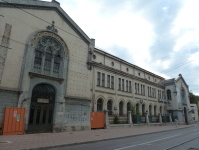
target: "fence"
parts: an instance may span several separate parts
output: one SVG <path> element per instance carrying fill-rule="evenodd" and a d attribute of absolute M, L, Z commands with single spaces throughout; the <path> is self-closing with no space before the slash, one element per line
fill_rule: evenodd
<path fill-rule="evenodd" d="M 115 115 L 113 114 L 108 116 L 109 120 L 109 123 L 112 124 L 128 124 L 128 115 L 127 114 L 119 115 Z"/>

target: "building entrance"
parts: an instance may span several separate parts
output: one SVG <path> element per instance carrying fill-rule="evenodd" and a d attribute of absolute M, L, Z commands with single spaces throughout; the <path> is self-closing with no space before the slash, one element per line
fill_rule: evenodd
<path fill-rule="evenodd" d="M 186 108 L 185 106 L 184 108 L 184 114 L 185 120 L 185 124 L 188 125 L 187 117 Z"/>
<path fill-rule="evenodd" d="M 26 133 L 41 133 L 52 132 L 53 124 L 53 115 L 55 99 L 55 89 L 51 86 L 47 84 L 39 84 L 34 87 L 32 93 L 30 109 L 29 116 L 28 132 Z"/>

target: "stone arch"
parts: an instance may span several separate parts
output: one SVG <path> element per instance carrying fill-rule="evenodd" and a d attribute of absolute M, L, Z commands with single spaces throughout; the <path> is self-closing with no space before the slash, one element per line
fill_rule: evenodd
<path fill-rule="evenodd" d="M 149 105 L 148 112 L 148 114 L 151 115 L 153 114 L 153 106 L 151 102 Z"/>
<path fill-rule="evenodd" d="M 106 102 L 105 98 L 101 95 L 100 95 L 95 99 L 95 103 L 96 109 L 95 109 L 97 112 L 97 103 L 100 98 L 102 101 L 102 111 L 105 110 L 106 110 L 105 103 Z"/>
<path fill-rule="evenodd" d="M 124 109 L 125 103 L 124 99 L 120 99 L 118 106 L 119 104 L 119 115 L 123 115 L 124 113 Z"/>
<path fill-rule="evenodd" d="M 112 97 L 108 97 L 110 98 L 107 98 L 105 103 L 107 104 L 105 105 L 106 109 L 110 112 L 107 113 L 110 115 L 114 114 L 113 113 L 115 102 L 113 98 Z M 110 103 L 108 102 L 111 102 L 111 109 L 110 107 Z"/>

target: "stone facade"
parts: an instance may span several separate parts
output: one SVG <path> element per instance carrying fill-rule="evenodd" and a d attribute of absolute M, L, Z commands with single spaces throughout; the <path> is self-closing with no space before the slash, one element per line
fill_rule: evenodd
<path fill-rule="evenodd" d="M 1 18 L 0 27 L 0 35 L 6 34 L 10 36 L 10 41 L 5 42 L 0 46 L 6 46 L 10 48 L 0 48 L 0 54 L 4 57 L 0 61 L 0 103 L 4 105 L 0 105 L 0 128 L 2 125 L 3 115 L 5 107 L 26 107 L 25 120 L 25 131 L 33 132 L 37 130 L 38 132 L 45 132 L 45 127 L 40 131 L 40 123 L 48 125 L 50 131 L 55 132 L 85 130 L 90 130 L 90 111 L 98 111 L 111 110 L 111 114 L 118 114 L 127 115 L 127 111 L 130 103 L 135 103 L 140 114 L 148 111 L 150 115 L 158 115 L 159 111 L 163 115 L 176 112 L 181 121 L 183 121 L 183 112 L 178 106 L 189 108 L 188 87 L 183 78 L 181 77 L 168 82 L 164 78 L 118 58 L 105 52 L 95 48 L 95 40 L 89 38 L 77 24 L 64 12 L 59 3 L 54 0 L 51 2 L 45 2 L 29 0 L 9 0 L 6 2 L 0 0 L 0 14 L 7 17 Z M 178 89 L 183 90 L 186 97 L 178 102 Z M 166 92 L 169 88 L 172 92 L 171 97 L 171 106 L 167 102 Z M 1 42 L 6 40 L 0 36 Z M 8 34 L 4 32 L 10 29 Z M 23 8 L 26 12 L 19 10 Z M 38 15 L 41 19 L 34 17 Z M 41 103 L 40 99 L 46 103 Z"/>

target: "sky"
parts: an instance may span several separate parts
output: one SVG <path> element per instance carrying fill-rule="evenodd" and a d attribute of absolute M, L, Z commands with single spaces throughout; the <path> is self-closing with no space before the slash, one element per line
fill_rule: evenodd
<path fill-rule="evenodd" d="M 179 74 L 181 74 L 189 86 L 189 90 L 199 96 L 199 14 L 199 0 L 57 0 L 60 4 L 62 8 L 80 27 L 89 37 L 95 39 L 96 46 L 109 53 L 138 66 L 163 77 L 167 79 L 173 78 L 177 78 Z"/>

